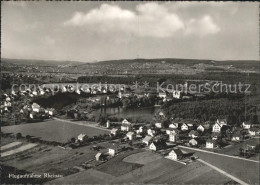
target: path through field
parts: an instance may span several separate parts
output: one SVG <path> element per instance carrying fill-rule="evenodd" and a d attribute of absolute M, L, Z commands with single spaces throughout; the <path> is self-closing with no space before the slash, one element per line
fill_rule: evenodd
<path fill-rule="evenodd" d="M 1 153 L 1 157 L 4 157 L 18 153 L 28 150 L 36 146 L 37 146 L 37 144 L 31 143 L 29 143 L 29 144 L 21 146 L 21 147 L 11 150 Z"/>
<path fill-rule="evenodd" d="M 235 177 L 220 169 L 215 166 L 214 166 L 210 164 L 205 161 L 204 161 L 201 159 L 197 159 L 197 160 L 206 165 L 217 171 L 226 176 L 239 183 L 242 185 L 248 185 L 248 184 L 241 180 Z"/>
<path fill-rule="evenodd" d="M 259 163 L 259 161 L 248 159 L 240 157 L 228 155 L 214 152 L 203 150 L 195 148 L 188 147 L 184 146 L 178 146 L 178 147 L 186 149 L 194 150 L 196 151 L 203 152 L 207 153 L 221 156 L 228 157 L 236 159 L 238 159 L 252 162 Z"/>

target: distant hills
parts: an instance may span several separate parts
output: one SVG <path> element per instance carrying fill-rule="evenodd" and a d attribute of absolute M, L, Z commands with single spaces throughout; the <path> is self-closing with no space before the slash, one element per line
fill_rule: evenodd
<path fill-rule="evenodd" d="M 38 60 L 34 59 L 36 60 L 22 59 L 13 59 L 5 58 L 1 58 L 1 62 L 2 64 L 7 63 L 21 65 L 33 65 L 48 66 L 66 65 L 77 65 L 84 64 L 83 62 L 75 61 L 65 61 L 49 60 Z"/>
<path fill-rule="evenodd" d="M 86 64 L 97 65 L 109 65 L 109 64 L 113 65 L 120 64 L 141 63 L 163 63 L 161 64 L 167 63 L 176 64 L 189 65 L 193 65 L 201 63 L 205 64 L 214 65 L 233 65 L 242 67 L 243 65 L 250 66 L 259 66 L 259 61 L 255 60 L 232 60 L 218 61 L 214 60 L 196 59 L 191 59 L 169 58 L 147 59 L 129 59 L 111 60 L 92 62 L 68 61 L 46 60 L 36 60 L 20 59 L 16 59 L 2 58 L 1 60 L 2 64 L 7 63 L 21 65 L 32 65 L 51 66 L 64 65 L 73 66 L 88 65 Z"/>

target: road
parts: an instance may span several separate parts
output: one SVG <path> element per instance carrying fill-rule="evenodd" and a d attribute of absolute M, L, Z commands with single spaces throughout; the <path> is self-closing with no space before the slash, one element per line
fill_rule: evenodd
<path fill-rule="evenodd" d="M 209 151 L 200 149 L 194 148 L 183 146 L 179 146 L 177 147 L 184 148 L 197 151 L 208 153 L 221 156 L 228 157 L 236 159 L 238 159 L 252 162 L 259 163 L 259 161 L 248 159 L 235 156 L 228 155 L 214 152 Z"/>
<path fill-rule="evenodd" d="M 96 126 L 96 125 L 87 124 L 79 122 L 72 121 L 58 118 L 57 117 L 53 117 L 53 119 L 63 122 L 69 123 L 72 124 L 79 125 L 83 126 L 90 127 L 102 130 L 109 131 L 111 130 L 109 129 L 108 129 Z"/>
<path fill-rule="evenodd" d="M 233 176 L 231 177 L 236 178 L 238 179 L 246 184 L 259 184 L 260 180 L 259 179 L 259 162 L 257 161 L 241 158 L 239 157 L 226 155 L 198 149 L 188 147 L 180 146 L 178 147 L 187 152 L 195 152 L 195 156 L 197 156 L 202 160 L 211 165 L 215 167 L 215 169 L 220 169 L 227 174 Z"/>

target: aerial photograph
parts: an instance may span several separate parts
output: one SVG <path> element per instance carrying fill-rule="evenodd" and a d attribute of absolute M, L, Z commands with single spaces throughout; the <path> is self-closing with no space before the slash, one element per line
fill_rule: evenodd
<path fill-rule="evenodd" d="M 260 75 L 259 2 L 245 2 L 131 1 L 1 1 L 1 65 L 0 114 L 1 118 L 0 185 L 57 185 L 128 184 L 219 185 L 260 185 Z"/>

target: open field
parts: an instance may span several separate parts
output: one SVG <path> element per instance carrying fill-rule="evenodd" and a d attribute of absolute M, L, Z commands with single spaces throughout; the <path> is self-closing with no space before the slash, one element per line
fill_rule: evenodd
<path fill-rule="evenodd" d="M 123 161 L 124 158 L 132 154 L 142 152 L 142 150 L 136 150 L 132 151 L 129 151 L 114 157 L 108 161 L 102 164 L 96 168 L 96 169 L 105 173 L 112 174 L 110 175 L 116 176 L 120 176 L 124 174 L 134 170 L 142 166 L 141 164 L 130 163 Z"/>
<path fill-rule="evenodd" d="M 7 133 L 19 133 L 19 132 L 24 136 L 28 135 L 38 137 L 42 139 L 43 140 L 50 141 L 63 142 L 67 142 L 70 138 L 75 137 L 82 133 L 87 135 L 90 137 L 102 134 L 107 134 L 110 132 L 108 131 L 99 129 L 92 127 L 71 124 L 67 122 L 64 122 L 56 120 L 50 120 L 52 121 L 34 123 L 9 126 L 2 127 L 2 132 Z"/>
<path fill-rule="evenodd" d="M 138 153 L 130 155 L 123 159 L 124 162 L 132 163 L 143 164 L 143 165 L 154 161 L 162 158 L 162 156 L 158 154 L 154 153 L 153 153 L 150 151 L 146 151 L 144 152 Z"/>
<path fill-rule="evenodd" d="M 14 149 L 12 149 L 8 151 L 1 153 L 1 157 L 5 157 L 7 156 L 16 154 L 30 149 L 36 146 L 37 146 L 37 144 L 31 143 L 24 145 Z"/>
<path fill-rule="evenodd" d="M 111 184 L 134 183 L 141 183 L 164 184 L 194 184 L 195 181 L 197 185 L 198 184 L 222 184 L 232 181 L 225 176 L 198 162 L 195 162 L 189 165 L 185 165 L 163 158 L 147 164 L 141 167 L 120 175 L 116 176 L 95 170 L 90 170 L 84 171 L 62 178 L 52 181 L 51 181 L 46 184 L 65 184 L 63 183 L 84 184 L 86 181 L 89 184 Z M 141 152 L 140 154 L 148 155 L 145 152 Z M 110 168 L 113 170 L 114 166 Z"/>
<path fill-rule="evenodd" d="M 57 184 L 106 184 L 114 179 L 115 179 L 115 177 L 106 173 L 101 172 L 93 169 L 88 169 L 90 170 L 80 172 L 63 178 L 56 179 L 52 181 L 45 183 L 46 184 L 52 184 L 50 185 Z"/>
<path fill-rule="evenodd" d="M 203 152 L 197 151 L 191 150 L 193 149 L 188 149 L 184 148 L 185 151 L 194 153 L 195 152 L 195 156 L 199 156 L 198 157 L 212 165 L 217 166 L 215 167 L 219 168 L 233 176 L 240 179 L 245 182 L 251 184 L 259 184 L 259 173 L 258 175 L 259 169 L 259 163 L 233 158 Z"/>

